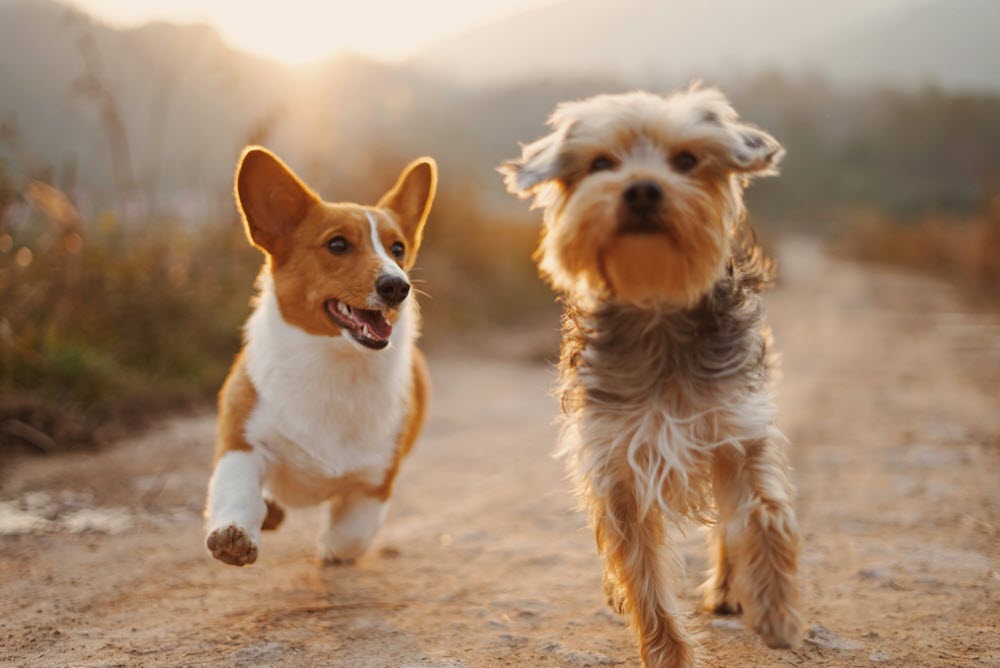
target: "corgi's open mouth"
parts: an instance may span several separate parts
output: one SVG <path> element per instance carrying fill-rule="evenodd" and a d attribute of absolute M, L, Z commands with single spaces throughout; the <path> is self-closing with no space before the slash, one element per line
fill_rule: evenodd
<path fill-rule="evenodd" d="M 328 314 L 335 323 L 347 330 L 356 341 L 369 348 L 380 349 L 387 347 L 392 331 L 392 324 L 388 321 L 385 310 L 368 310 L 355 308 L 335 299 L 329 299 L 325 304 Z"/>

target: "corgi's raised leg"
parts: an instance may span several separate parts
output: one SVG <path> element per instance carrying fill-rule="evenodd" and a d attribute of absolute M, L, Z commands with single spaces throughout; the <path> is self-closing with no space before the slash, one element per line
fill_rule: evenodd
<path fill-rule="evenodd" d="M 261 490 L 265 467 L 263 458 L 255 451 L 233 450 L 224 454 L 218 461 L 210 483 L 207 514 L 208 518 L 208 534 L 206 545 L 214 557 L 225 563 L 240 566 L 252 563 L 257 559 L 261 528 L 268 511 Z"/>
<path fill-rule="evenodd" d="M 225 563 L 240 566 L 253 563 L 257 558 L 261 527 L 269 512 L 262 493 L 262 485 L 266 475 L 267 462 L 263 454 L 246 441 L 246 424 L 257 402 L 256 392 L 245 369 L 243 352 L 238 357 L 222 389 L 219 399 L 219 418 L 214 471 L 210 482 L 206 512 L 208 535 L 205 544 L 214 557 Z"/>
<path fill-rule="evenodd" d="M 272 531 L 278 529 L 283 522 L 285 517 L 285 510 L 275 499 L 265 492 L 264 497 L 266 508 L 266 514 L 261 527 L 263 531 Z"/>
<path fill-rule="evenodd" d="M 324 561 L 332 563 L 350 562 L 365 552 L 384 522 L 388 511 L 389 502 L 376 496 L 360 493 L 351 493 L 338 500 L 331 500 L 327 523 L 320 537 L 320 553 Z"/>

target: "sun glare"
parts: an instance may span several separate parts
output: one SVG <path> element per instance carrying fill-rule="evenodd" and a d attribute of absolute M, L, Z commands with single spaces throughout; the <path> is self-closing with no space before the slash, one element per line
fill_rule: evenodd
<path fill-rule="evenodd" d="M 385 51 L 381 46 L 370 42 L 361 21 L 347 19 L 331 5 L 316 2 L 307 15 L 277 10 L 277 3 L 270 8 L 259 11 L 228 15 L 220 23 L 219 27 L 225 38 L 236 48 L 291 64 L 304 64 L 320 60 L 343 51 L 362 51 L 385 58 L 394 58 L 397 54 Z M 356 27 L 354 31 L 346 30 L 350 26 Z"/>
<path fill-rule="evenodd" d="M 135 25 L 150 21 L 161 20 L 181 23 L 200 22 L 214 26 L 229 44 L 236 48 L 292 64 L 303 64 L 324 59 L 339 53 L 353 52 L 385 60 L 398 61 L 413 55 L 423 46 L 444 35 L 521 10 L 544 4 L 553 0 L 510 0 L 500 3 L 477 0 L 427 0 L 417 3 L 406 0 L 372 0 L 363 3 L 338 1 L 286 0 L 280 3 L 246 0 L 71 0 L 80 8 L 116 25 Z"/>

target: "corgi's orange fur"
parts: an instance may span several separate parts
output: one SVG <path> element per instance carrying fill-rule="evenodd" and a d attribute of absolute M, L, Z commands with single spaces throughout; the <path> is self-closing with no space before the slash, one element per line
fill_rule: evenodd
<path fill-rule="evenodd" d="M 385 517 L 393 485 L 401 462 L 415 442 L 425 419 L 429 382 L 425 360 L 416 345 L 419 315 L 406 272 L 413 266 L 436 188 L 436 164 L 428 157 L 409 164 L 393 188 L 373 207 L 323 201 L 272 153 L 260 147 L 246 148 L 236 172 L 236 199 L 250 242 L 266 255 L 258 281 L 259 296 L 245 330 L 245 342 L 220 393 L 215 467 L 208 492 L 206 545 L 216 559 L 241 567 L 257 560 L 261 529 L 276 528 L 285 514 L 281 506 L 329 504 L 328 522 L 320 541 L 321 557 L 331 561 L 351 560 L 366 550 Z"/>

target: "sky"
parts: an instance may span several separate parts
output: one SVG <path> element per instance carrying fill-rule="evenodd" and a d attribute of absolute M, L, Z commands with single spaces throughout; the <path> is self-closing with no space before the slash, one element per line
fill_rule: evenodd
<path fill-rule="evenodd" d="M 404 60 L 435 39 L 503 16 L 548 3 L 553 0 L 160 0 L 69 0 L 73 4 L 113 26 L 132 26 L 156 20 L 207 23 L 217 28 L 227 42 L 236 48 L 291 63 L 307 63 L 345 52 L 353 52 L 388 61 Z"/>

